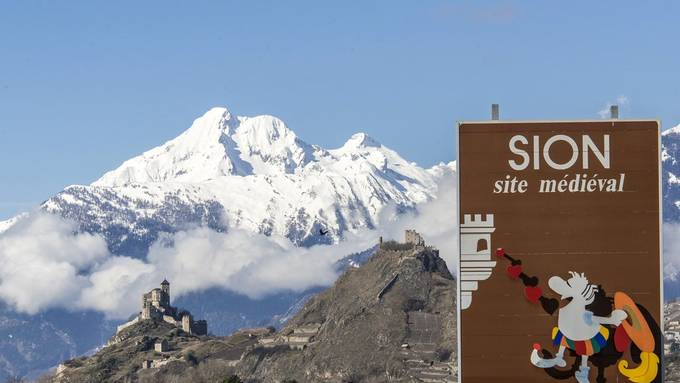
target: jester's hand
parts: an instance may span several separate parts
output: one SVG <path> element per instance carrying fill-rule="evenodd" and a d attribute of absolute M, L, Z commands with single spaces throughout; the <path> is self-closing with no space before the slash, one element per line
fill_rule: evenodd
<path fill-rule="evenodd" d="M 626 312 L 622 310 L 618 309 L 612 311 L 612 313 L 610 317 L 611 318 L 613 322 L 611 323 L 615 325 L 615 326 L 619 326 L 623 320 L 625 320 L 628 316 Z"/>
<path fill-rule="evenodd" d="M 618 309 L 612 311 L 612 314 L 608 317 L 603 317 L 593 316 L 592 321 L 600 324 L 604 324 L 618 326 L 622 323 L 621 322 L 627 318 L 627 314 L 625 311 Z"/>

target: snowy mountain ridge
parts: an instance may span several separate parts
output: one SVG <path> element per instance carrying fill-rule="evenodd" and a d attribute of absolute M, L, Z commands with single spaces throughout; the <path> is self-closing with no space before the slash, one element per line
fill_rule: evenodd
<path fill-rule="evenodd" d="M 302 166 L 309 162 L 313 148 L 297 138 L 294 132 L 288 129 L 282 121 L 272 116 L 242 117 L 235 117 L 225 108 L 213 108 L 195 121 L 190 128 L 175 138 L 163 144 L 125 162 L 117 169 L 107 173 L 91 185 L 113 187 L 152 182 L 178 182 L 199 183 L 230 175 L 245 176 L 259 174 L 293 173 Z"/>
<path fill-rule="evenodd" d="M 661 137 L 662 145 L 661 152 L 662 170 L 662 183 L 663 205 L 664 222 L 680 222 L 680 163 L 677 161 L 680 160 L 680 124 L 663 132 Z"/>
<path fill-rule="evenodd" d="M 190 128 L 175 138 L 125 162 L 89 185 L 72 185 L 48 200 L 41 206 L 44 210 L 75 220 L 85 231 L 103 233 L 113 253 L 142 257 L 159 232 L 173 232 L 187 227 L 204 226 L 221 231 L 231 227 L 245 229 L 255 233 L 286 237 L 299 246 L 337 242 L 348 232 L 374 228 L 380 219 L 380 213 L 387 205 L 394 205 L 400 211 L 415 209 L 415 205 L 434 199 L 439 179 L 455 170 L 455 163 L 439 164 L 427 170 L 405 160 L 395 152 L 364 133 L 354 134 L 341 148 L 327 149 L 305 143 L 278 118 L 266 115 L 253 117 L 238 117 L 225 108 L 213 108 L 194 121 Z M 0 223 L 0 229 L 10 227 L 12 222 Z M 321 228 L 330 232 L 325 236 L 317 235 Z"/>

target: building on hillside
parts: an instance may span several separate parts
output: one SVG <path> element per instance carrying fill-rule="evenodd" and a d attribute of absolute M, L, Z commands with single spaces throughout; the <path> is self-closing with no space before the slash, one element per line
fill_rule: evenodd
<path fill-rule="evenodd" d="M 415 250 L 417 251 L 426 249 L 435 252 L 439 255 L 439 250 L 432 246 L 427 245 L 422 235 L 413 229 L 408 229 L 404 231 L 404 243 L 391 240 L 385 241 L 382 236 L 379 237 L 378 248 L 380 249 L 398 251 L 408 251 Z"/>
<path fill-rule="evenodd" d="M 157 340 L 154 345 L 154 350 L 157 352 L 166 352 L 169 350 L 169 346 L 167 340 L 163 339 L 161 340 Z"/>
<path fill-rule="evenodd" d="M 170 306 L 170 284 L 166 279 L 161 283 L 160 288 L 156 288 L 142 295 L 142 310 L 137 317 L 126 323 L 118 326 L 118 332 L 138 322 L 146 320 L 153 320 L 164 321 L 184 330 L 185 332 L 196 335 L 207 335 L 207 322 L 204 320 L 194 320 L 190 312 Z"/>
<path fill-rule="evenodd" d="M 423 247 L 425 246 L 425 242 L 423 238 L 417 231 L 413 230 L 405 230 L 405 243 L 415 245 L 413 246 L 419 247 Z"/>

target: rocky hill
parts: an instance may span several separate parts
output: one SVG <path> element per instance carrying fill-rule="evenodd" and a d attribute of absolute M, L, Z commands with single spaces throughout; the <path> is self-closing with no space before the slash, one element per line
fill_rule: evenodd
<path fill-rule="evenodd" d="M 455 378 L 455 349 L 456 319 L 455 310 L 456 282 L 435 248 L 386 241 L 364 265 L 348 269 L 332 287 L 311 298 L 280 332 L 269 329 L 242 330 L 229 337 L 193 336 L 162 322 L 144 321 L 121 332 L 107 347 L 90 357 L 67 361 L 60 368 L 54 382 L 220 382 L 232 375 L 236 375 L 246 382 L 280 382 L 284 381 L 311 382 L 453 382 Z M 153 348 L 163 340 L 167 341 L 167 351 L 157 352 Z"/>
<path fill-rule="evenodd" d="M 227 337 L 199 336 L 191 335 L 172 325 L 161 321 L 148 320 L 127 328 L 112 338 L 107 346 L 92 356 L 72 359 L 65 362 L 58 367 L 55 376 L 51 377 L 52 382 L 72 382 L 83 383 L 106 382 L 220 382 L 233 374 L 234 366 L 245 351 L 257 344 L 257 337 L 271 333 L 272 329 L 244 330 Z"/>

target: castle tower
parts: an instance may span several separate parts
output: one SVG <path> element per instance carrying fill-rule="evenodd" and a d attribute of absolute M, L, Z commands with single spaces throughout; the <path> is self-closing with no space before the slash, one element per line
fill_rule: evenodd
<path fill-rule="evenodd" d="M 471 305 L 473 292 L 478 290 L 480 282 L 489 278 L 497 262 L 491 260 L 491 234 L 495 231 L 493 214 L 487 214 L 483 219 L 481 214 L 475 214 L 473 215 L 465 214 L 463 218 L 463 222 L 460 226 L 460 294 L 461 300 L 460 304 L 462 310 L 467 309 Z"/>
<path fill-rule="evenodd" d="M 190 314 L 186 313 L 182 316 L 181 320 L 182 324 L 182 329 L 186 332 L 190 334 L 192 333 L 191 328 L 192 322 L 192 318 Z"/>
<path fill-rule="evenodd" d="M 188 311 L 180 310 L 170 305 L 170 284 L 167 280 L 163 280 L 159 288 L 155 288 L 146 293 L 142 294 L 142 309 L 137 317 L 130 321 L 118 327 L 118 331 L 139 321 L 146 320 L 162 320 L 181 328 L 188 333 L 199 335 L 207 335 L 207 322 L 203 320 L 194 321 L 192 316 Z"/>
<path fill-rule="evenodd" d="M 169 307 L 170 303 L 170 283 L 166 280 L 168 279 L 164 279 L 161 284 L 161 302 L 160 302 L 162 307 Z"/>
<path fill-rule="evenodd" d="M 150 292 L 151 294 L 151 304 L 156 307 L 161 307 L 162 298 L 162 294 L 163 295 L 161 290 L 157 288 L 155 288 Z"/>
<path fill-rule="evenodd" d="M 412 244 L 415 246 L 424 246 L 425 244 L 424 240 L 420 234 L 417 231 L 413 230 L 405 230 L 405 242 L 408 244 Z"/>

